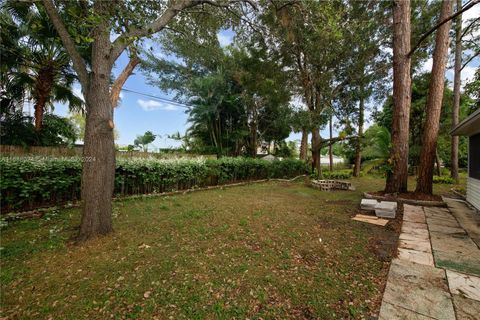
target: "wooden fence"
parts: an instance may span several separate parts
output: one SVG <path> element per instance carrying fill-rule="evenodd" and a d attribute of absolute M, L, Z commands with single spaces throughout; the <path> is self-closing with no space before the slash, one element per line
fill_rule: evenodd
<path fill-rule="evenodd" d="M 22 146 L 0 145 L 0 155 L 13 157 L 30 156 L 66 157 L 81 156 L 83 151 L 83 146 L 79 145 L 71 147 L 55 147 L 33 146 L 24 147 Z M 135 151 L 116 151 L 116 157 L 133 158 L 150 158 L 152 157 L 160 159 L 181 158 L 196 158 L 200 156 L 207 158 L 216 158 L 216 155 L 202 155 L 177 152 L 164 152 L 158 153 Z"/>

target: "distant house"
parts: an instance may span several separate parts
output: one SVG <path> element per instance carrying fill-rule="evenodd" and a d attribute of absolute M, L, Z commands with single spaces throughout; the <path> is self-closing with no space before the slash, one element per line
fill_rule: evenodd
<path fill-rule="evenodd" d="M 467 201 L 480 211 L 480 108 L 460 123 L 452 130 L 451 134 L 457 136 L 469 136 L 468 153 L 468 167 L 467 190 Z"/>
<path fill-rule="evenodd" d="M 333 155 L 332 159 L 332 163 L 335 164 L 342 164 L 344 163 L 344 159 L 341 157 L 340 157 Z M 329 155 L 322 155 L 321 158 L 321 165 L 328 165 L 330 164 L 330 160 Z"/>

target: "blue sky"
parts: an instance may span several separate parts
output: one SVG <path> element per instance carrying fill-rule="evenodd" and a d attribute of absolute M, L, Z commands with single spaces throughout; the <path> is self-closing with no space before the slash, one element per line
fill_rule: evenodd
<path fill-rule="evenodd" d="M 187 127 L 187 116 L 185 113 L 185 109 L 177 105 L 159 101 L 148 97 L 128 92 L 122 92 L 121 97 L 121 101 L 115 111 L 114 119 L 116 128 L 119 134 L 119 139 L 115 142 L 120 145 L 125 145 L 132 144 L 137 135 L 143 134 L 145 131 L 149 130 L 156 134 L 160 135 L 149 149 L 172 147 L 178 146 L 179 142 L 167 138 L 167 134 L 172 134 L 178 131 L 183 134 Z M 162 91 L 159 88 L 148 85 L 145 77 L 138 68 L 135 73 L 129 77 L 125 84 L 124 88 L 163 98 L 171 99 L 172 95 Z M 234 36 L 234 34 L 231 30 L 222 31 L 217 35 L 221 45 L 225 46 L 231 43 Z M 462 79 L 471 79 L 475 71 L 475 68 L 479 66 L 479 59 L 477 58 L 468 66 L 463 70 Z M 116 77 L 128 61 L 128 57 L 124 53 L 118 60 L 114 69 L 114 74 Z M 64 105 L 56 103 L 54 113 L 63 116 L 68 116 L 68 108 Z M 476 8 L 467 13 L 473 17 L 480 14 L 480 5 Z M 432 61 L 430 59 L 425 64 L 422 70 L 426 71 L 430 71 Z M 296 140 L 300 139 L 300 135 L 292 133 L 288 140 Z M 453 72 L 449 69 L 446 74 L 447 77 L 451 82 L 453 78 Z M 79 95 L 81 94 L 79 85 L 76 85 L 75 89 Z M 328 132 L 324 129 L 321 136 L 328 137 Z"/>

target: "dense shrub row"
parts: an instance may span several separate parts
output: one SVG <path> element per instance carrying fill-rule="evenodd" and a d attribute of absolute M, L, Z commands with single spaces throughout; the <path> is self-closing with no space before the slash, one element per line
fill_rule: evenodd
<path fill-rule="evenodd" d="M 301 161 L 288 159 L 281 161 L 267 161 L 258 159 L 238 158 L 224 158 L 217 160 L 206 160 L 202 159 L 186 160 L 130 159 L 118 159 L 116 167 L 115 188 L 114 192 L 116 196 L 123 196 L 135 194 L 156 193 L 244 181 L 271 178 L 286 178 L 307 173 L 308 167 Z M 82 164 L 80 158 L 0 158 L 0 167 L 2 178 L 0 182 L 0 196 L 2 211 L 8 211 L 14 209 L 26 209 L 78 200 L 80 196 L 80 180 Z"/>
<path fill-rule="evenodd" d="M 349 179 L 352 175 L 352 170 L 350 169 L 346 169 L 342 170 L 329 171 L 325 170 L 322 173 L 323 179 Z"/>

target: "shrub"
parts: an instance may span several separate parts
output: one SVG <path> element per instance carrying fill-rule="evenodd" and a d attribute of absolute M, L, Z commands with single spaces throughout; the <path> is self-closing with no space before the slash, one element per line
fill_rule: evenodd
<path fill-rule="evenodd" d="M 331 171 L 326 171 L 322 172 L 323 178 L 326 179 L 349 179 L 352 175 L 352 170 L 348 169 L 344 169 L 346 170 L 338 170 L 330 172 Z"/>
<path fill-rule="evenodd" d="M 433 176 L 433 183 L 440 184 L 454 184 L 455 182 L 456 181 L 452 178 L 448 176 Z"/>
<path fill-rule="evenodd" d="M 123 196 L 135 194 L 157 193 L 243 181 L 273 178 L 286 178 L 308 173 L 308 166 L 302 161 L 290 159 L 270 162 L 265 160 L 245 158 L 223 158 L 216 160 L 194 159 L 170 160 L 130 158 L 132 159 L 117 159 L 114 192 L 116 196 Z M 0 158 L 0 167 L 2 178 L 0 182 L 0 197 L 2 210 L 6 211 L 14 209 L 26 209 L 78 200 L 80 199 L 80 181 L 82 165 L 80 158 L 26 158 Z"/>

